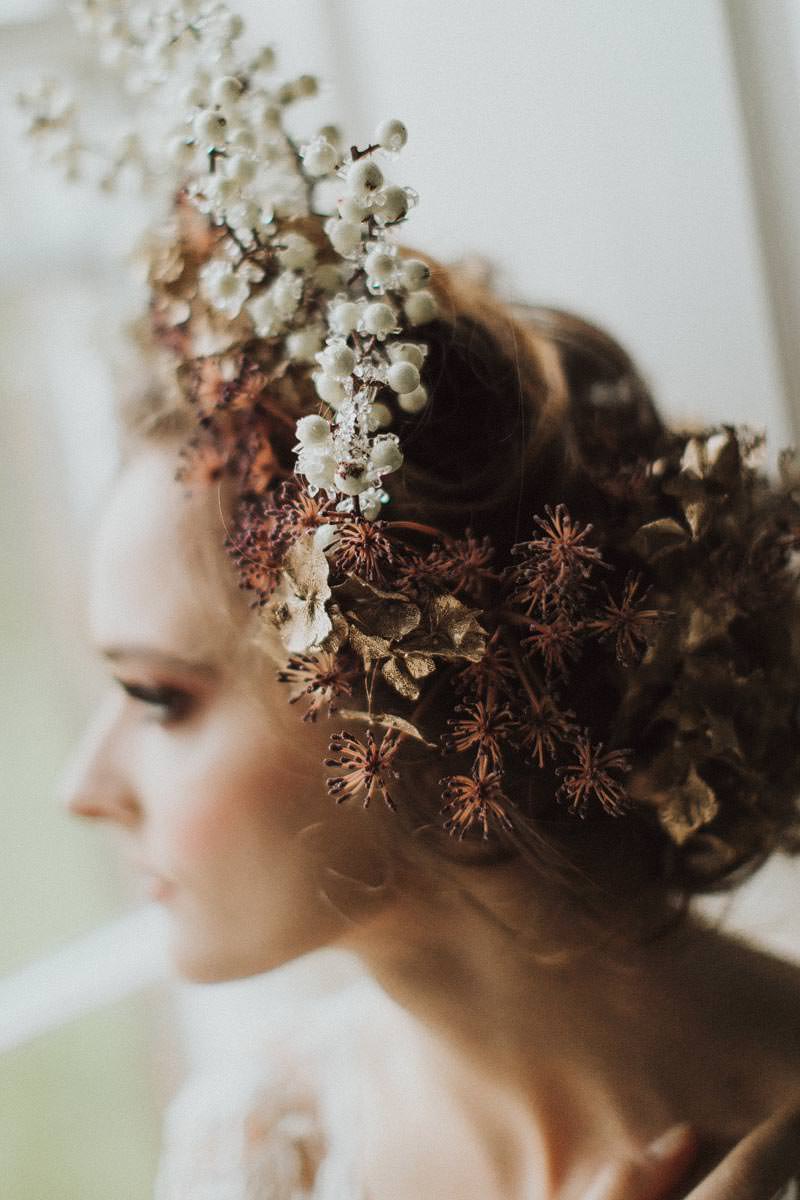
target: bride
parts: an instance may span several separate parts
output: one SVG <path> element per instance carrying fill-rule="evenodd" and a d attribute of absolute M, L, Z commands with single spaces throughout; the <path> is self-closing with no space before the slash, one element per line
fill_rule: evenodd
<path fill-rule="evenodd" d="M 385 182 L 378 156 L 402 149 L 405 127 L 385 121 L 368 147 L 343 150 L 329 129 L 299 148 L 281 126 L 281 108 L 315 89 L 307 75 L 273 91 L 231 57 L 240 25 L 212 9 L 214 54 L 181 95 L 193 114 L 179 146 L 183 180 L 169 225 L 149 243 L 151 387 L 133 386 L 123 411 L 125 461 L 99 526 L 91 582 L 91 628 L 112 684 L 82 744 L 68 802 L 74 814 L 109 822 L 168 914 L 174 965 L 187 980 L 216 981 L 254 975 L 330 946 L 352 954 L 362 973 L 220 1075 L 189 1081 L 168 1110 L 157 1200 L 216 1198 L 647 1200 L 690 1193 L 700 1200 L 770 1197 L 800 1169 L 800 975 L 795 968 L 706 925 L 691 907 L 696 894 L 737 884 L 774 852 L 798 847 L 797 465 L 784 455 L 780 483 L 760 473 L 758 439 L 745 429 L 669 430 L 626 353 L 599 329 L 560 312 L 509 308 L 478 282 L 391 242 L 411 194 Z M 206 21 L 173 4 L 169 54 Z M 315 206 L 319 181 L 338 187 L 334 213 Z"/>
<path fill-rule="evenodd" d="M 188 486 L 174 477 L 186 436 L 185 415 L 149 394 L 128 417 L 127 459 L 99 528 L 92 580 L 91 621 L 98 651 L 107 661 L 115 683 L 86 737 L 69 807 L 79 815 L 106 820 L 122 832 L 127 852 L 169 912 L 175 965 L 189 980 L 224 980 L 263 972 L 320 947 L 336 945 L 358 955 L 366 976 L 294 1030 L 294 1040 L 253 1059 L 241 1078 L 188 1089 L 173 1109 L 158 1196 L 241 1195 L 388 1196 L 585 1196 L 604 1163 L 634 1160 L 663 1131 L 677 1125 L 665 1149 L 685 1168 L 696 1135 L 701 1172 L 799 1089 L 798 971 L 687 916 L 665 920 L 667 881 L 651 876 L 656 848 L 629 840 L 623 817 L 606 825 L 577 820 L 554 832 L 544 820 L 539 861 L 519 851 L 439 841 L 429 826 L 401 815 L 437 807 L 435 790 L 407 796 L 395 786 L 396 813 L 380 802 L 335 805 L 321 784 L 320 761 L 344 720 L 335 714 L 300 725 L 266 647 L 254 639 L 255 614 L 223 548 L 225 487 Z M 539 330 L 516 329 L 547 361 L 552 387 L 571 388 L 558 436 L 564 437 L 590 369 L 611 378 L 624 356 L 587 326 L 539 315 Z M 467 403 L 483 407 L 496 376 L 481 380 L 492 345 L 487 334 Z M 496 413 L 492 447 L 513 444 L 504 415 Z M 463 387 L 463 364 L 452 341 L 453 373 Z M 742 816 L 761 834 L 758 814 Z M 281 1192 L 274 1172 L 291 1180 Z M 240 1189 L 222 1192 L 229 1176 Z M 558 831 L 559 847 L 543 844 Z"/>

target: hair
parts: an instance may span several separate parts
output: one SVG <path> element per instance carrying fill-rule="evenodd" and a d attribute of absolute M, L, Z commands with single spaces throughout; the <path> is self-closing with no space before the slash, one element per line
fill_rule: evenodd
<path fill-rule="evenodd" d="M 798 684 L 785 673 L 799 661 L 795 594 L 769 593 L 744 602 L 724 632 L 704 640 L 689 672 L 685 640 L 662 648 L 668 666 L 656 675 L 641 667 L 624 686 L 588 651 L 581 660 L 566 698 L 580 720 L 635 751 L 635 806 L 622 817 L 578 818 L 558 806 L 531 803 L 534 769 L 511 778 L 506 791 L 520 804 L 514 832 L 485 845 L 461 847 L 439 829 L 437 782 L 444 765 L 406 741 L 398 761 L 408 764 L 420 785 L 405 787 L 398 822 L 412 841 L 448 864 L 461 859 L 486 867 L 516 861 L 519 876 L 528 870 L 557 880 L 587 909 L 648 912 L 681 909 L 692 895 L 732 886 L 750 874 L 776 849 L 796 853 L 800 844 L 800 760 L 796 751 Z M 419 415 L 400 413 L 396 428 L 405 460 L 391 480 L 391 519 L 425 522 L 455 536 L 490 537 L 499 566 L 509 561 L 512 546 L 531 535 L 532 515 L 563 502 L 577 519 L 592 524 L 606 557 L 625 570 L 631 529 L 674 519 L 680 510 L 675 495 L 656 497 L 642 485 L 642 467 L 686 449 L 693 431 L 675 432 L 661 419 L 642 375 L 616 340 L 591 322 L 555 309 L 507 304 L 465 272 L 443 266 L 414 251 L 429 263 L 441 315 L 423 330 L 428 352 L 423 375 L 432 400 Z M 124 427 L 137 441 L 191 436 L 197 419 L 172 390 L 159 385 L 129 398 L 122 411 Z M 777 492 L 762 477 L 746 546 L 734 531 L 714 545 L 714 563 L 762 569 L 774 560 L 758 559 L 758 512 L 769 515 L 780 508 Z M 714 606 L 731 600 L 716 593 L 713 572 L 700 576 L 696 560 L 673 555 L 659 585 L 669 578 L 676 595 L 691 576 L 693 602 L 713 617 Z M 709 741 L 727 739 L 725 755 L 709 749 L 679 758 L 697 731 Z M 443 714 L 452 709 L 453 697 L 442 694 L 422 701 Z M 677 755 L 684 768 L 682 776 L 672 770 Z M 688 764 L 702 760 L 699 774 Z"/>

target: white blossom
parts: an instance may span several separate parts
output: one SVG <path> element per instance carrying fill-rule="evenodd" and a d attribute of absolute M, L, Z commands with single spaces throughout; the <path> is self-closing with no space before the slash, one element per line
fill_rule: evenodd
<path fill-rule="evenodd" d="M 330 327 L 335 333 L 346 336 L 357 328 L 360 321 L 364 305 L 354 301 L 336 298 L 329 307 L 328 319 Z"/>
<path fill-rule="evenodd" d="M 214 308 L 232 318 L 237 317 L 249 295 L 250 290 L 248 281 L 241 273 L 237 273 L 230 262 L 215 259 L 207 263 L 200 271 L 201 284 L 205 295 Z"/>
<path fill-rule="evenodd" d="M 316 249 L 312 242 L 301 234 L 289 233 L 282 236 L 281 240 L 282 246 L 277 253 L 278 259 L 282 266 L 292 269 L 304 270 L 313 266 L 316 260 Z"/>
<path fill-rule="evenodd" d="M 330 423 L 319 415 L 313 414 L 298 419 L 296 426 L 296 432 L 299 443 L 305 449 L 327 447 L 331 445 L 331 434 Z"/>
<path fill-rule="evenodd" d="M 247 310 L 257 336 L 267 338 L 275 336 L 283 332 L 286 323 L 276 309 L 273 297 L 269 290 L 261 292 L 248 303 Z"/>
<path fill-rule="evenodd" d="M 423 366 L 426 348 L 415 343 L 403 342 L 395 342 L 386 346 L 390 362 L 412 362 L 419 370 Z"/>
<path fill-rule="evenodd" d="M 374 137 L 374 141 L 387 151 L 398 152 L 406 145 L 408 134 L 404 123 L 396 119 L 383 120 L 377 128 Z"/>
<path fill-rule="evenodd" d="M 350 256 L 361 246 L 362 234 L 360 226 L 344 220 L 333 218 L 326 223 L 326 232 L 333 247 L 337 252 L 344 257 Z"/>
<path fill-rule="evenodd" d="M 410 294 L 405 301 L 404 310 L 407 318 L 412 325 L 422 325 L 434 320 L 438 314 L 438 308 L 435 298 L 432 293 L 426 290 L 420 290 Z"/>
<path fill-rule="evenodd" d="M 302 275 L 289 271 L 284 271 L 277 278 L 270 289 L 273 303 L 276 311 L 285 319 L 290 319 L 298 309 L 303 291 L 303 279 Z"/>
<path fill-rule="evenodd" d="M 304 167 L 307 173 L 313 177 L 320 177 L 331 173 L 337 165 L 338 159 L 338 150 L 324 137 L 319 136 L 303 148 L 302 155 Z"/>
<path fill-rule="evenodd" d="M 395 329 L 397 324 L 397 319 L 394 310 L 386 303 L 378 301 L 366 305 L 361 320 L 360 325 L 366 333 L 382 338 Z"/>
<path fill-rule="evenodd" d="M 399 264 L 398 272 L 401 284 L 410 292 L 415 292 L 425 287 L 431 280 L 431 271 L 429 266 L 420 259 L 405 259 Z"/>
<path fill-rule="evenodd" d="M 387 372 L 387 382 L 392 390 L 400 394 L 413 393 L 420 383 L 420 376 L 418 368 L 412 363 L 400 361 L 392 364 Z"/>
<path fill-rule="evenodd" d="M 410 205 L 409 195 L 406 189 L 394 185 L 383 188 L 374 198 L 375 212 L 375 219 L 382 224 L 394 223 L 405 217 Z"/>
<path fill-rule="evenodd" d="M 362 158 L 352 164 L 348 170 L 346 179 L 348 189 L 353 196 L 360 197 L 369 196 L 379 191 L 384 181 L 383 173 L 377 163 L 372 158 Z"/>
<path fill-rule="evenodd" d="M 351 347 L 341 338 L 335 338 L 328 343 L 324 350 L 316 355 L 317 360 L 324 371 L 335 378 L 341 379 L 350 375 L 356 364 L 356 356 Z"/>
<path fill-rule="evenodd" d="M 288 357 L 294 361 L 307 362 L 313 362 L 317 353 L 320 349 L 325 335 L 325 328 L 321 325 L 311 324 L 305 327 L 289 334 L 286 339 L 286 349 Z"/>
<path fill-rule="evenodd" d="M 398 405 L 405 411 L 412 414 L 419 412 L 428 404 L 428 394 L 424 385 L 420 385 L 413 392 L 402 394 L 398 396 Z"/>

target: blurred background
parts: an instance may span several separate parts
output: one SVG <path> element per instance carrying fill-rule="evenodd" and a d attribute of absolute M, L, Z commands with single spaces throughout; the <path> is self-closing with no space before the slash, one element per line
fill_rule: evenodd
<path fill-rule="evenodd" d="M 469 0 L 293 0 L 292 5 L 235 0 L 253 42 L 278 44 L 280 74 L 317 73 L 323 82 L 321 98 L 297 110 L 296 123 L 307 134 L 333 119 L 351 142 L 365 143 L 380 118 L 399 116 L 411 134 L 394 174 L 421 193 L 405 238 L 445 260 L 478 254 L 490 262 L 507 297 L 574 309 L 605 326 L 634 354 L 671 420 L 733 420 L 767 428 L 772 449 L 799 440 L 800 413 L 800 6 L 793 0 L 505 0 L 500 4 Z M 83 609 L 85 563 L 93 516 L 115 469 L 111 366 L 123 321 L 141 301 L 122 259 L 143 216 L 139 202 L 64 185 L 17 137 L 12 97 L 45 74 L 80 79 L 91 109 L 112 112 L 109 83 L 57 0 L 0 0 L 0 89 L 5 135 L 0 166 L 0 345 L 2 586 L 4 850 L 0 872 L 0 978 L 0 1060 L 0 1188 L 4 1200 L 131 1200 L 151 1194 L 162 1106 L 192 1063 L 227 1052 L 303 983 L 301 963 L 268 978 L 198 989 L 169 982 L 159 958 L 157 920 L 113 926 L 143 906 L 103 831 L 72 823 L 55 803 L 56 779 L 103 683 L 87 647 Z M 708 906 L 724 920 L 786 956 L 799 957 L 797 867 L 776 860 L 735 898 Z M 102 980 L 123 948 L 127 955 L 116 982 Z M 105 927 L 112 935 L 74 949 L 75 940 Z M 51 1009 L 39 1024 L 25 1019 L 41 1007 L 43 987 Z"/>

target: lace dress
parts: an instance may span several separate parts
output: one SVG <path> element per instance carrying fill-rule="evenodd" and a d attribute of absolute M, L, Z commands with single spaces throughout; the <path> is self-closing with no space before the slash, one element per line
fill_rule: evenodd
<path fill-rule="evenodd" d="M 532 1180 L 539 1176 L 529 1163 L 518 1161 L 499 1175 L 495 1149 L 521 1117 L 497 1094 L 485 1091 L 467 1104 L 452 1095 L 452 1077 L 444 1087 L 436 1049 L 398 1006 L 370 980 L 351 985 L 316 1008 L 313 1018 L 302 1023 L 302 1033 L 254 1047 L 247 1060 L 229 1061 L 224 1068 L 192 1077 L 167 1108 L 154 1200 L 421 1200 L 450 1196 L 465 1200 L 538 1200 Z M 800 1200 L 800 1187 L 792 1182 L 773 1200 Z M 401 1126 L 402 1139 L 387 1135 L 396 1133 L 395 1122 Z"/>
<path fill-rule="evenodd" d="M 519 1180 L 532 1177 L 526 1165 L 514 1164 L 512 1182 L 507 1161 L 498 1169 L 496 1148 L 515 1118 L 487 1085 L 466 1104 L 435 1043 L 406 1012 L 368 978 L 324 999 L 302 1021 L 293 1021 L 291 1034 L 253 1047 L 246 1061 L 230 1061 L 221 1069 L 191 1077 L 166 1109 L 154 1200 L 423 1200 L 428 1197 L 458 1196 L 458 1200 L 535 1200 L 534 1193 Z"/>

